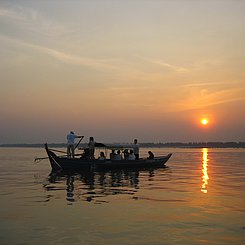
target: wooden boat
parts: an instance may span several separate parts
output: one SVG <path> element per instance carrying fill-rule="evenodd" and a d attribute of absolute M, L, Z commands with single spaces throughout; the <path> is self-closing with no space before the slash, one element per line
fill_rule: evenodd
<path fill-rule="evenodd" d="M 66 156 L 58 156 L 53 150 L 49 149 L 47 144 L 45 144 L 45 148 L 51 165 L 53 171 L 62 170 L 73 170 L 98 169 L 103 169 L 126 168 L 142 168 L 159 167 L 163 167 L 171 156 L 172 152 L 165 156 L 154 157 L 154 159 L 141 158 L 137 160 L 113 160 L 107 159 L 103 160 L 93 159 L 84 159 L 80 157 L 70 158 Z M 102 144 L 98 147 L 104 147 L 108 149 L 116 148 L 120 146 L 107 146 Z M 120 148 L 124 147 L 121 144 Z"/>

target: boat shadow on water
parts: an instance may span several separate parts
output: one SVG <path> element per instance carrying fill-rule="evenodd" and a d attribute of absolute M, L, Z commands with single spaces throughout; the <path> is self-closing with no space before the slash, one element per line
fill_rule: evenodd
<path fill-rule="evenodd" d="M 94 170 L 87 170 L 72 172 L 74 171 L 52 171 L 47 178 L 48 181 L 44 184 L 44 189 L 48 192 L 47 197 L 47 201 L 64 198 L 64 194 L 68 204 L 78 201 L 82 201 L 93 202 L 97 204 L 110 202 L 110 197 L 117 195 L 127 195 L 134 199 L 138 199 L 135 195 L 141 187 L 140 182 L 149 179 L 153 180 L 157 170 L 164 174 L 168 169 L 167 165 L 161 167 L 142 168 L 138 169 L 134 168 L 126 169 L 100 170 L 102 171 Z"/>

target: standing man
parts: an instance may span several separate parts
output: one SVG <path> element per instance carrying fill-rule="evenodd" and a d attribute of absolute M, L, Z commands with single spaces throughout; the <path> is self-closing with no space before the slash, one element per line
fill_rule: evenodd
<path fill-rule="evenodd" d="M 135 158 L 137 161 L 139 158 L 139 147 L 138 140 L 136 139 L 134 139 L 134 145 L 133 146 Z"/>
<path fill-rule="evenodd" d="M 79 136 L 73 133 L 75 132 L 71 131 L 70 132 L 67 136 L 67 154 L 68 158 L 73 158 L 75 157 L 74 150 L 75 152 L 74 142 L 75 138 L 81 138 L 84 136 Z"/>
<path fill-rule="evenodd" d="M 95 142 L 93 137 L 91 137 L 90 136 L 88 145 L 89 149 L 89 158 L 92 159 L 96 159 L 94 158 L 95 146 Z"/>

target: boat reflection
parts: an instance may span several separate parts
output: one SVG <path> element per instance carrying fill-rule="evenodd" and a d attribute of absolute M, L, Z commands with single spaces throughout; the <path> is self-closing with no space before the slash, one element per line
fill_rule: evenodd
<path fill-rule="evenodd" d="M 201 192 L 205 193 L 206 195 L 207 191 L 208 181 L 209 180 L 208 171 L 208 160 L 209 162 L 208 155 L 208 148 L 203 148 L 202 151 L 202 185 Z"/>
<path fill-rule="evenodd" d="M 74 173 L 70 172 L 52 172 L 48 177 L 48 182 L 44 186 L 45 190 L 49 192 L 47 196 L 49 202 L 53 198 L 64 198 L 64 191 L 66 194 L 66 200 L 70 203 L 80 200 L 90 202 L 101 203 L 108 202 L 109 196 L 120 195 L 128 195 L 132 196 L 138 191 L 140 187 L 139 182 L 145 179 L 150 179 L 154 178 L 155 170 L 164 171 L 169 167 L 162 167 L 157 169 L 153 168 L 140 170 L 129 169 L 131 170 L 121 169 L 117 169 L 109 171 L 83 171 Z M 54 191 L 53 195 L 50 193 Z"/>

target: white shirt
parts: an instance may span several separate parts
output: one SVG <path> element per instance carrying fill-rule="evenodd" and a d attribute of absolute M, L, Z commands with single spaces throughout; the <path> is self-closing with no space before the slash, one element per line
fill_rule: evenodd
<path fill-rule="evenodd" d="M 71 145 L 75 143 L 74 142 L 75 138 L 77 138 L 77 135 L 69 133 L 67 136 L 67 144 Z"/>
<path fill-rule="evenodd" d="M 139 144 L 135 144 L 133 145 L 134 153 L 135 154 L 139 154 Z"/>

